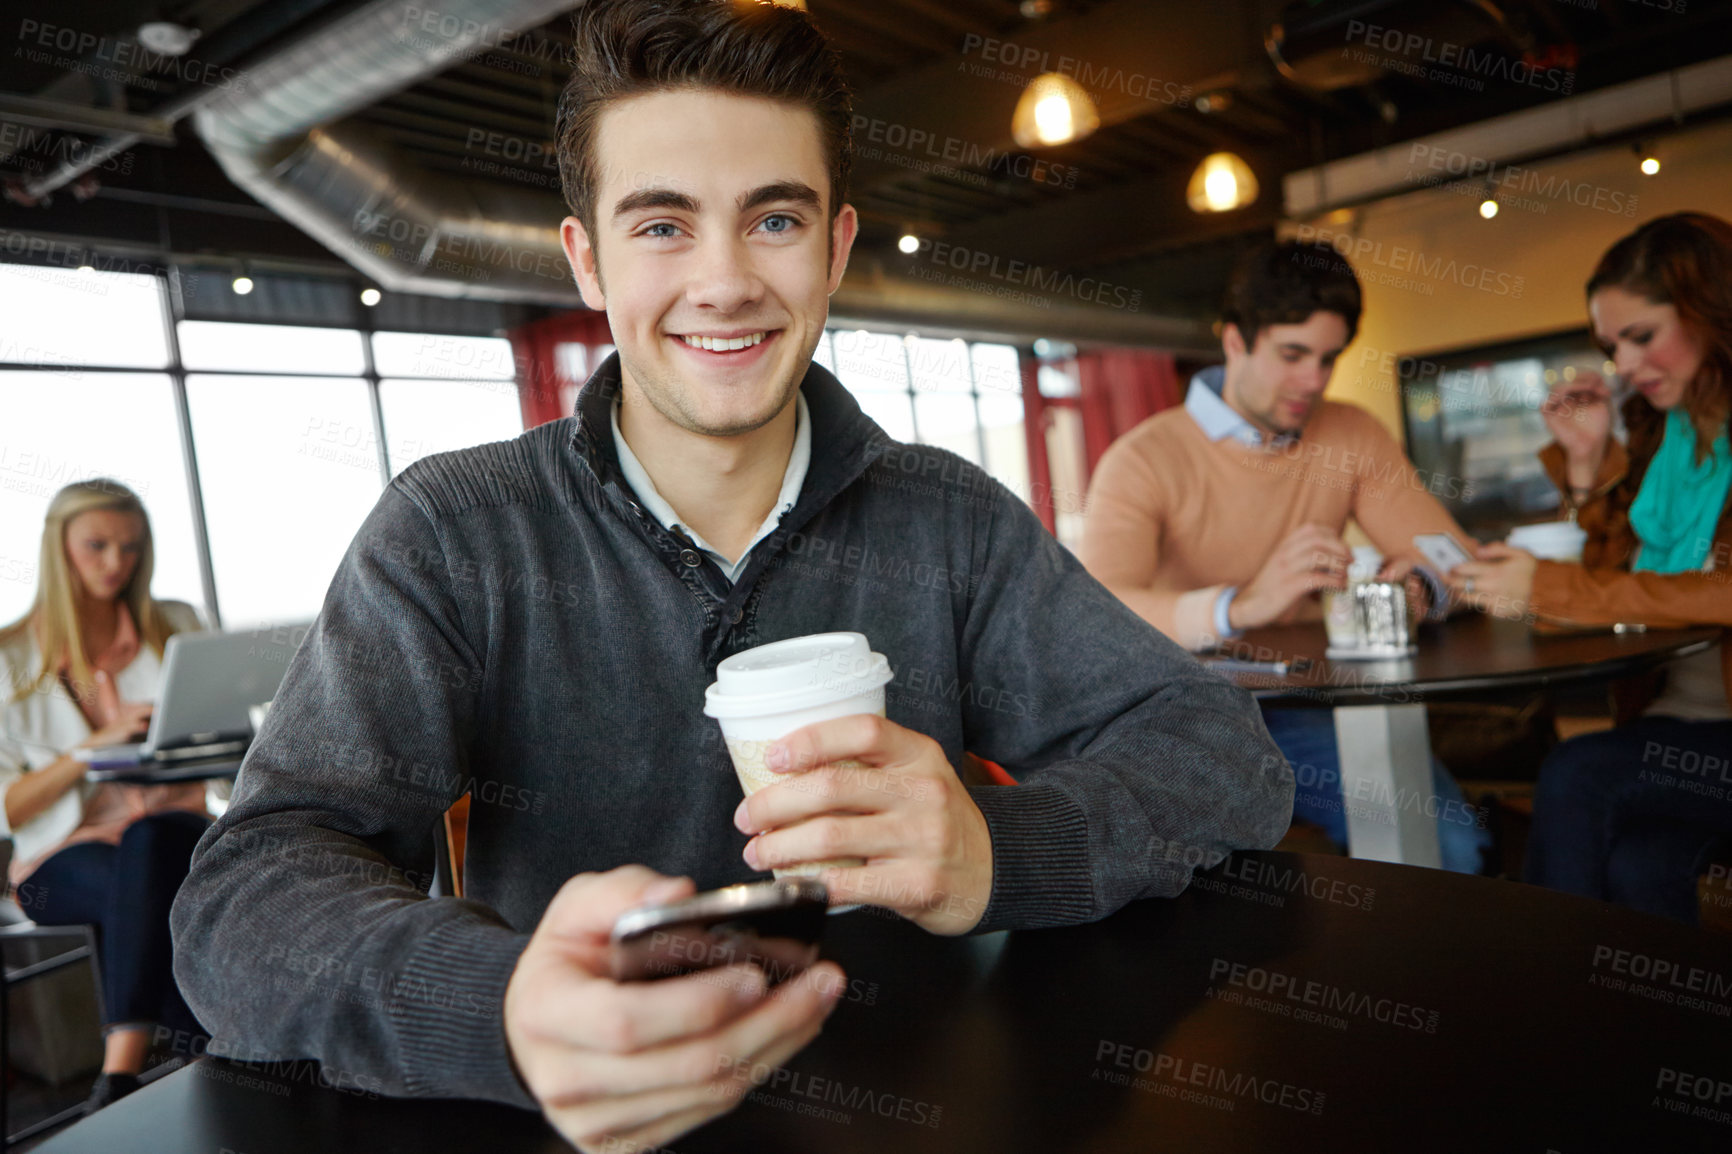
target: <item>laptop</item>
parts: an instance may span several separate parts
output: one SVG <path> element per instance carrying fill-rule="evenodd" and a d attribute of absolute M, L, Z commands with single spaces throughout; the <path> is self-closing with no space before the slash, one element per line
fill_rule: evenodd
<path fill-rule="evenodd" d="M 311 627 L 311 621 L 232 632 L 185 632 L 172 635 L 165 644 L 160 695 L 144 741 L 76 751 L 94 769 L 130 766 L 165 766 L 193 759 L 237 756 L 245 750 L 254 733 L 249 709 L 272 701 L 290 660 Z"/>

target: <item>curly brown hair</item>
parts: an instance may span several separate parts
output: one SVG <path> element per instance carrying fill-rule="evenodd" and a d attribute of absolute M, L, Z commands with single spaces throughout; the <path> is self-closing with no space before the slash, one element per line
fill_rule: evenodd
<path fill-rule="evenodd" d="M 1684 212 L 1656 218 L 1614 244 L 1602 257 L 1586 285 L 1588 299 L 1601 289 L 1615 286 L 1657 304 L 1669 304 L 1677 310 L 1681 324 L 1702 349 L 1702 363 L 1685 390 L 1682 403 L 1696 433 L 1696 460 L 1705 459 L 1732 414 L 1732 224 L 1708 213 Z"/>

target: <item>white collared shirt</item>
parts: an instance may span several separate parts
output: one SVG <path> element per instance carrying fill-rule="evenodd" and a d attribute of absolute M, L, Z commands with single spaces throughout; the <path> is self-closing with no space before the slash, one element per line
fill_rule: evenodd
<path fill-rule="evenodd" d="M 1224 366 L 1213 366 L 1197 372 L 1191 380 L 1184 402 L 1185 409 L 1209 440 L 1218 441 L 1229 437 L 1249 447 L 1274 450 L 1299 439 L 1299 433 L 1276 434 L 1265 443 L 1262 433 L 1247 419 L 1229 405 L 1224 399 Z"/>
<path fill-rule="evenodd" d="M 648 512 L 669 531 L 677 527 L 691 538 L 694 545 L 714 560 L 731 583 L 737 581 L 754 546 L 774 531 L 782 518 L 796 503 L 810 463 L 811 433 L 809 412 L 803 394 L 797 393 L 795 439 L 776 502 L 755 534 L 735 560 L 728 559 L 687 525 L 681 522 L 676 512 L 656 488 L 652 480 L 623 437 L 618 418 L 620 399 L 615 399 L 610 416 L 613 437 L 622 476 Z"/>

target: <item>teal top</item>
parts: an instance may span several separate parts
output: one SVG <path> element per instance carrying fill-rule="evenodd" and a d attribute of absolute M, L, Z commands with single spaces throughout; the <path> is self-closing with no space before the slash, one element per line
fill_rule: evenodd
<path fill-rule="evenodd" d="M 1695 431 L 1682 407 L 1668 412 L 1662 442 L 1647 470 L 1629 513 L 1630 523 L 1641 545 L 1631 569 L 1669 574 L 1701 570 L 1708 556 L 1716 526 L 1732 483 L 1732 446 L 1723 427 L 1713 444 L 1711 453 L 1701 462 L 1695 461 Z"/>

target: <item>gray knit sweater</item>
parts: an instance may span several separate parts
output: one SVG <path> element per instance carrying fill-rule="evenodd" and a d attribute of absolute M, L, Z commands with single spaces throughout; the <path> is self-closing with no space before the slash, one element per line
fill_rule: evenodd
<path fill-rule="evenodd" d="M 970 789 L 992 832 L 995 882 L 980 930 L 1050 926 L 1100 919 L 1133 899 L 1176 895 L 1198 862 L 1275 843 L 1289 822 L 1294 779 L 1246 694 L 1206 671 L 1100 587 L 1010 491 L 952 453 L 890 441 L 831 375 L 814 365 L 802 385 L 812 418 L 812 462 L 797 504 L 752 552 L 737 584 L 642 510 L 619 475 L 607 416 L 620 379 L 615 357 L 583 389 L 576 414 L 503 442 L 422 459 L 390 483 L 349 549 L 239 776 L 232 806 L 204 837 L 172 911 L 177 980 L 219 1052 L 245 1058 L 317 1058 L 335 1077 L 393 1094 L 477 1097 L 534 1106 L 511 1067 L 500 1017 L 503 991 L 527 937 L 558 888 L 572 875 L 637 862 L 709 887 L 753 879 L 731 818 L 741 793 L 715 723 L 700 712 L 718 660 L 744 648 L 816 631 L 859 630 L 891 661 L 888 718 L 936 739 L 955 766 L 966 750 L 1005 766 L 1021 784 Z M 465 791 L 473 795 L 463 900 L 427 897 L 433 823 Z"/>

